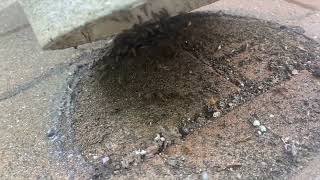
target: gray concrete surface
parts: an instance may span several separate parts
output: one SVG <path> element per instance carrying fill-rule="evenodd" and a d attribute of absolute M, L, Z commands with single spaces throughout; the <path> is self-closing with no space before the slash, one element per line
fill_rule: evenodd
<path fill-rule="evenodd" d="M 3 8 L 4 9 L 12 4 L 16 2 L 16 0 L 1 0 L 0 7 L 0 12 Z"/>
<path fill-rule="evenodd" d="M 78 56 L 82 54 L 81 50 L 68 49 L 63 51 L 49 51 L 45 52 L 41 50 L 31 28 L 26 20 L 23 16 L 17 4 L 13 4 L 0 12 L 0 21 L 2 24 L 0 28 L 0 114 L 0 179 L 34 179 L 38 177 L 47 177 L 52 176 L 56 178 L 68 177 L 68 173 L 60 162 L 52 160 L 50 153 L 50 144 L 47 137 L 47 132 L 52 121 L 53 114 L 56 110 L 59 99 L 64 91 L 69 70 L 71 66 L 69 63 Z"/>
<path fill-rule="evenodd" d="M 183 12 L 187 12 L 205 5 L 215 2 L 216 0 L 135 0 L 107 0 L 93 0 L 89 1 L 83 0 L 75 0 L 71 1 L 67 0 L 56 0 L 53 4 L 52 0 L 23 0 L 21 3 L 37 37 L 41 46 L 45 49 L 58 49 L 75 46 L 106 38 L 129 28 L 133 27 L 133 25 L 151 21 L 155 21 L 168 16 L 174 16 Z"/>
<path fill-rule="evenodd" d="M 222 10 L 225 13 L 237 15 L 242 16 L 247 16 L 271 21 L 292 26 L 299 26 L 305 29 L 305 34 L 314 39 L 318 41 L 320 40 L 320 11 L 316 9 L 320 9 L 320 1 L 286 0 L 272 0 L 268 1 L 246 0 L 221 0 L 212 5 L 205 6 L 199 9 L 201 11 L 212 11 L 217 12 Z"/>
<path fill-rule="evenodd" d="M 73 72 L 73 65 L 69 62 L 74 62 L 76 58 L 84 53 L 90 52 L 92 45 L 87 46 L 85 52 L 82 50 L 69 49 L 57 51 L 42 51 L 32 30 L 27 21 L 19 13 L 19 7 L 15 4 L 3 9 L 0 13 L 0 22 L 2 23 L 0 27 L 0 163 L 0 179 L 34 179 L 39 178 L 48 179 L 51 177 L 55 179 L 65 179 L 73 177 L 62 162 L 55 159 L 51 153 L 52 147 L 50 142 L 47 137 L 47 133 L 51 125 L 54 114 L 58 107 L 59 100 L 64 92 L 69 72 Z M 215 4 L 204 8 L 201 10 L 218 11 L 246 16 L 251 16 L 274 21 L 290 25 L 298 25 L 304 27 L 307 35 L 319 41 L 320 33 L 320 23 L 319 12 L 316 8 L 320 8 L 320 4 L 313 1 L 307 1 L 300 3 L 293 3 L 292 1 L 274 0 L 267 1 L 253 0 L 222 0 Z M 297 179 L 311 179 L 315 177 L 307 176 L 318 173 L 317 165 L 320 158 L 315 158 L 314 162 L 310 166 L 315 168 L 308 168 L 297 177 Z M 308 2 L 312 5 L 306 6 Z M 315 8 L 308 8 L 311 6 Z"/>

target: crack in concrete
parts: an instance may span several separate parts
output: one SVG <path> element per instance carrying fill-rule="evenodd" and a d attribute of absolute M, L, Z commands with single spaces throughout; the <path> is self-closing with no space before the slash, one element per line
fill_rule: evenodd
<path fill-rule="evenodd" d="M 61 63 L 56 65 L 52 68 L 38 76 L 23 84 L 19 85 L 13 89 L 8 91 L 6 91 L 0 94 L 0 102 L 11 98 L 14 97 L 19 94 L 30 89 L 36 85 L 40 83 L 50 77 L 54 75 L 57 75 L 62 73 L 69 67 L 75 64 L 76 63 L 80 63 L 84 60 L 78 60 L 78 59 L 68 63 Z"/>

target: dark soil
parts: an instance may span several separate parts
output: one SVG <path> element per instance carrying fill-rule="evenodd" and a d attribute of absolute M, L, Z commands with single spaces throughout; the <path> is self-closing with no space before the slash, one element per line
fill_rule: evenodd
<path fill-rule="evenodd" d="M 73 126 L 75 133 L 75 142 L 88 162 L 97 168 L 94 178 L 125 176 L 143 176 L 164 177 L 168 175 L 177 178 L 193 177 L 199 171 L 183 165 L 188 157 L 180 154 L 168 153 L 167 148 L 174 145 L 181 145 L 188 136 L 211 123 L 219 122 L 219 116 L 223 116 L 229 112 L 265 93 L 282 82 L 290 80 L 296 73 L 305 70 L 314 72 L 315 61 L 319 58 L 319 45 L 313 41 L 287 27 L 255 19 L 236 17 L 219 14 L 190 14 L 173 18 L 160 23 L 140 26 L 122 34 L 114 40 L 114 46 L 109 49 L 106 56 L 92 68 L 85 72 L 77 85 L 75 92 L 75 112 L 73 118 Z M 284 167 L 282 162 L 275 161 L 277 156 L 285 156 L 284 160 L 291 161 L 285 154 L 267 146 L 261 146 L 276 156 L 268 156 L 265 163 L 273 163 L 272 168 L 264 171 L 269 172 L 277 172 L 269 175 L 274 178 L 279 177 L 295 167 L 288 162 Z M 221 158 L 220 163 L 225 166 L 218 171 L 241 168 L 240 164 L 235 163 L 230 165 L 230 159 Z M 239 157 L 246 157 L 248 153 L 253 157 L 258 149 L 249 149 L 243 146 L 238 153 Z M 234 147 L 217 143 L 214 147 L 227 153 L 233 151 Z M 241 173 L 243 177 L 259 177 L 259 173 L 247 169 Z M 280 137 L 272 136 L 270 140 L 278 141 Z M 263 165 L 257 163 L 250 165 L 255 168 Z M 224 178 L 229 177 L 227 170 Z M 149 168 L 144 168 L 147 163 Z M 232 134 L 235 132 L 223 132 Z M 212 167 L 210 163 L 206 167 Z"/>

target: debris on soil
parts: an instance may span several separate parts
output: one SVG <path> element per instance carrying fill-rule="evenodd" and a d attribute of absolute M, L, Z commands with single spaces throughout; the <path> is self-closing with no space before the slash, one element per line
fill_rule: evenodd
<path fill-rule="evenodd" d="M 256 120 L 254 120 L 253 125 L 253 126 L 258 127 L 260 126 L 260 121 Z"/>
<path fill-rule="evenodd" d="M 298 150 L 296 146 L 297 143 L 293 140 L 288 139 L 290 138 L 284 138 L 286 139 L 282 139 L 285 145 L 284 145 L 286 152 L 290 154 L 291 156 L 296 157 L 298 153 Z"/>
<path fill-rule="evenodd" d="M 73 116 L 73 126 L 75 133 L 75 145 L 81 147 L 82 153 L 105 177 L 127 175 L 139 175 L 153 172 L 156 177 L 163 177 L 168 174 L 177 177 L 179 173 L 184 177 L 199 171 L 196 167 L 189 167 L 185 160 L 192 162 L 186 142 L 192 134 L 197 134 L 199 128 L 206 127 L 210 122 L 218 125 L 209 132 L 216 133 L 209 139 L 198 139 L 202 146 L 211 142 L 211 147 L 199 146 L 199 151 L 217 154 L 218 161 L 208 161 L 204 152 L 201 164 L 204 169 L 209 168 L 215 173 L 227 166 L 221 173 L 225 179 L 232 170 L 242 172 L 241 177 L 261 177 L 254 171 L 241 171 L 248 167 L 255 166 L 266 171 L 270 177 L 277 177 L 290 170 L 293 166 L 277 160 L 283 157 L 274 150 L 279 147 L 279 138 L 274 137 L 272 133 L 266 133 L 264 138 L 255 137 L 253 132 L 242 132 L 228 131 L 224 129 L 235 127 L 241 128 L 254 125 L 261 135 L 267 131 L 265 123 L 268 117 L 257 122 L 245 121 L 237 124 L 231 123 L 227 120 L 221 121 L 226 115 L 284 82 L 300 76 L 308 66 L 303 66 L 309 61 L 313 63 L 320 52 L 315 49 L 316 43 L 292 31 L 288 28 L 281 28 L 280 25 L 255 19 L 213 14 L 189 14 L 175 17 L 164 22 L 139 26 L 118 36 L 111 47 L 107 49 L 105 57 L 96 63 L 84 73 L 73 91 L 75 108 Z M 251 158 L 265 162 L 265 166 L 254 164 L 234 164 L 234 159 L 247 159 L 246 153 L 252 153 Z M 167 158 L 169 146 L 182 146 L 182 151 L 185 158 Z M 108 153 L 107 167 L 100 169 L 101 159 L 94 160 L 89 154 L 91 153 L 103 158 Z M 287 127 L 286 116 L 279 120 L 282 127 Z M 235 139 L 236 147 L 224 141 Z M 286 95 L 284 90 L 273 91 L 276 93 Z M 274 108 L 286 108 L 277 106 L 281 102 L 274 102 Z M 290 145 L 292 150 L 297 145 Z M 216 117 L 215 121 L 209 120 Z M 210 151 L 214 147 L 215 151 Z"/>
<path fill-rule="evenodd" d="M 212 117 L 217 118 L 221 116 L 221 112 L 217 111 L 219 112 L 214 112 L 212 116 Z"/>
<path fill-rule="evenodd" d="M 145 156 L 147 152 L 144 150 L 137 150 L 139 151 L 135 151 L 135 153 L 136 155 Z"/>
<path fill-rule="evenodd" d="M 106 156 L 107 157 L 103 157 L 102 160 L 102 164 L 107 164 L 110 159 L 110 158 Z"/>

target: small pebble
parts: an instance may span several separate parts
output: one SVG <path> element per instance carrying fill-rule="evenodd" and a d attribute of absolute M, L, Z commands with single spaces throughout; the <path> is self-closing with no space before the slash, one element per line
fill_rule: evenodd
<path fill-rule="evenodd" d="M 121 167 L 118 163 L 115 167 L 115 170 L 120 170 L 121 168 Z"/>
<path fill-rule="evenodd" d="M 179 127 L 179 132 L 182 136 L 182 138 L 186 137 L 190 132 L 188 128 L 184 127 L 180 128 Z"/>
<path fill-rule="evenodd" d="M 201 179 L 204 180 L 209 180 L 209 174 L 205 171 L 204 171 L 201 176 L 202 176 Z"/>
<path fill-rule="evenodd" d="M 177 167 L 178 165 L 178 161 L 174 159 L 169 159 L 168 162 L 169 165 L 173 167 Z"/>
<path fill-rule="evenodd" d="M 268 164 L 265 162 L 261 162 L 262 167 L 263 166 L 267 166 Z"/>
<path fill-rule="evenodd" d="M 260 131 L 257 132 L 259 133 L 257 134 L 262 135 L 262 132 Z"/>
<path fill-rule="evenodd" d="M 213 113 L 213 117 L 216 118 L 221 116 L 221 112 L 218 111 L 218 112 Z"/>
<path fill-rule="evenodd" d="M 154 139 L 155 142 L 158 142 L 161 138 L 160 134 L 157 134 L 155 138 Z"/>
<path fill-rule="evenodd" d="M 56 135 L 55 134 L 55 132 L 56 134 L 55 129 L 50 129 L 47 134 L 47 137 L 51 138 Z"/>
<path fill-rule="evenodd" d="M 291 152 L 292 156 L 295 156 L 293 157 L 297 156 L 298 152 L 297 148 L 295 144 L 296 143 L 292 143 L 291 148 Z"/>
<path fill-rule="evenodd" d="M 226 105 L 225 102 L 221 101 L 219 101 L 219 107 L 221 108 L 225 108 Z"/>
<path fill-rule="evenodd" d="M 164 139 L 166 138 L 162 137 L 161 136 L 160 141 L 164 142 L 166 140 Z"/>
<path fill-rule="evenodd" d="M 298 75 L 299 74 L 298 70 L 294 69 L 293 71 L 292 69 L 292 75 Z"/>
<path fill-rule="evenodd" d="M 260 131 L 263 133 L 267 131 L 267 128 L 265 126 L 261 125 L 262 126 L 259 126 Z"/>
<path fill-rule="evenodd" d="M 102 164 L 106 164 L 110 159 L 110 158 L 106 156 L 107 157 L 103 157 L 102 160 Z"/>
<path fill-rule="evenodd" d="M 138 150 L 140 151 L 135 151 L 136 155 L 142 155 L 142 156 L 147 154 L 148 153 L 144 150 Z"/>
<path fill-rule="evenodd" d="M 257 127 L 261 125 L 260 122 L 261 121 L 255 120 L 254 119 L 253 126 Z"/>
<path fill-rule="evenodd" d="M 270 118 L 274 118 L 275 116 L 272 114 L 269 115 Z"/>

